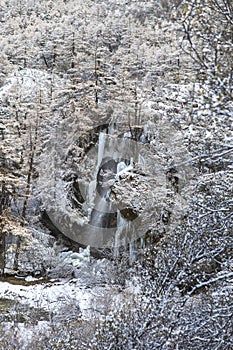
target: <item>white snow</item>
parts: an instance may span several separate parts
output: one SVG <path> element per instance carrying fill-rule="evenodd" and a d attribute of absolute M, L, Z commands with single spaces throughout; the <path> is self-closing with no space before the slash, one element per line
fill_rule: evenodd
<path fill-rule="evenodd" d="M 41 308 L 48 312 L 59 313 L 60 308 L 75 301 L 75 304 L 79 306 L 81 313 L 81 318 L 86 320 L 90 319 L 102 308 L 104 309 L 109 302 L 111 304 L 114 299 L 114 297 L 109 298 L 109 296 L 116 294 L 114 287 L 109 286 L 103 287 L 99 286 L 93 287 L 91 289 L 81 284 L 82 282 L 77 279 L 73 279 L 69 281 L 64 280 L 62 281 L 52 281 L 48 283 L 44 283 L 28 286 L 17 285 L 6 282 L 0 282 L 0 298 L 6 298 L 12 300 L 18 300 L 20 303 L 28 305 L 30 307 Z"/>
<path fill-rule="evenodd" d="M 55 88 L 55 89 L 61 87 L 63 83 L 62 79 L 53 75 L 53 76 L 49 73 L 44 72 L 40 70 L 25 68 L 27 69 L 17 70 L 10 74 L 7 78 L 4 85 L 0 89 L 0 100 L 4 100 L 5 97 L 10 96 L 10 92 L 15 92 L 15 94 L 20 94 L 20 98 L 23 100 L 28 98 L 29 95 L 31 100 L 33 96 L 38 99 L 38 95 L 42 90 L 45 95 L 50 94 L 51 82 Z"/>
<path fill-rule="evenodd" d="M 60 253 L 60 259 L 64 262 L 72 265 L 77 268 L 82 266 L 85 263 L 90 261 L 90 247 L 89 245 L 86 249 L 80 248 L 79 249 L 79 253 L 70 251 L 68 252 L 64 252 Z"/>

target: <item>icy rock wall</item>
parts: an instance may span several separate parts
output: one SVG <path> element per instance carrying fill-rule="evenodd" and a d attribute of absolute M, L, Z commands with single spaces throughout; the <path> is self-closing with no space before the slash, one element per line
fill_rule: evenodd
<path fill-rule="evenodd" d="M 142 248 L 145 241 L 160 237 L 174 226 L 180 215 L 185 204 L 185 199 L 182 193 L 183 184 L 187 180 L 190 168 L 172 169 L 174 163 L 182 163 L 185 152 L 182 136 L 175 129 L 161 121 L 159 125 L 148 121 L 142 126 L 129 126 L 125 120 L 119 122 L 119 118 L 112 118 L 111 123 L 101 128 L 87 131 L 90 135 L 83 138 L 82 148 L 74 145 L 80 145 L 80 138 L 74 136 L 65 147 L 67 152 L 60 151 L 64 133 L 58 132 L 58 137 L 53 142 L 54 155 L 52 170 L 49 175 L 46 171 L 46 182 L 41 192 L 46 211 L 56 227 L 68 237 L 83 245 L 98 248 L 111 248 L 115 256 L 119 256 L 119 248 L 124 247 L 131 251 L 131 256 L 135 255 L 135 251 Z M 175 154 L 172 139 L 176 141 L 176 146 L 179 151 Z M 61 133 L 62 140 L 58 140 Z M 78 157 L 77 153 L 83 155 Z"/>

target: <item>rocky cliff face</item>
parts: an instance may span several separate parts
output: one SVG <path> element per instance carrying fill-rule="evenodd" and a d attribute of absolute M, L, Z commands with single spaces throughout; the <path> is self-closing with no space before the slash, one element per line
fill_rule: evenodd
<path fill-rule="evenodd" d="M 149 119 L 150 115 L 145 108 L 144 117 L 140 125 L 128 124 L 127 118 L 118 116 L 111 110 L 104 123 L 95 124 L 83 131 L 83 123 L 81 119 L 75 122 L 76 129 L 67 134 L 66 122 L 62 122 L 57 130 L 57 137 L 56 142 L 52 136 L 52 145 L 47 147 L 41 158 L 40 188 L 45 208 L 50 218 L 60 231 L 73 240 L 81 244 L 99 248 L 127 246 L 134 241 L 146 239 L 148 232 L 153 236 L 160 237 L 177 223 L 178 217 L 182 215 L 187 198 L 185 193 L 195 172 L 185 165 L 188 158 L 188 151 L 183 139 L 182 131 L 172 125 L 166 117 L 157 120 L 152 123 Z M 52 147 L 56 153 L 56 163 L 51 159 L 49 174 L 47 165 Z M 70 125 L 75 125 L 72 119 Z M 66 131 L 67 138 L 63 139 Z"/>

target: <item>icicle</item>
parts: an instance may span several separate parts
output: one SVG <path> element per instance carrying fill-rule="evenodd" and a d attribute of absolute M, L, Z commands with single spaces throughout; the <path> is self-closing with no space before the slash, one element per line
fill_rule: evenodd
<path fill-rule="evenodd" d="M 103 223 L 104 217 L 108 211 L 109 204 L 104 197 L 100 197 L 100 199 L 97 204 L 93 213 L 93 215 L 91 219 L 91 225 L 95 226 L 96 227 L 103 227 Z"/>
<path fill-rule="evenodd" d="M 137 254 L 137 252 L 136 245 L 134 240 L 131 240 L 129 244 L 129 261 L 131 266 L 134 262 L 135 262 Z"/>
<path fill-rule="evenodd" d="M 135 261 L 137 257 L 137 253 L 136 238 L 135 234 L 134 227 L 133 225 L 130 225 L 131 237 L 131 239 L 129 243 L 129 261 L 131 266 Z"/>
<path fill-rule="evenodd" d="M 98 150 L 98 154 L 97 163 L 94 176 L 93 175 L 94 178 L 89 184 L 87 196 L 87 203 L 89 207 L 93 207 L 95 198 L 96 196 L 97 176 L 100 166 L 104 156 L 105 145 L 106 139 L 106 134 L 103 132 L 102 131 L 99 135 Z"/>
<path fill-rule="evenodd" d="M 145 248 L 145 244 L 146 244 L 144 237 L 141 237 L 140 240 L 140 249 L 142 252 Z"/>
<path fill-rule="evenodd" d="M 140 154 L 139 153 L 138 160 L 138 164 L 144 165 L 145 167 L 146 162 L 144 157 Z"/>
<path fill-rule="evenodd" d="M 114 256 L 116 259 L 119 255 L 119 248 L 122 244 L 123 243 L 121 242 L 125 240 L 124 239 L 122 240 L 122 234 L 124 230 L 127 226 L 127 220 L 124 219 L 121 215 L 120 211 L 118 211 L 117 214 L 117 229 L 115 234 L 114 247 Z M 126 235 L 126 232 L 125 233 Z"/>
<path fill-rule="evenodd" d="M 105 144 L 106 138 L 106 134 L 103 132 L 102 131 L 99 135 L 98 152 L 97 170 L 98 173 L 98 171 L 104 156 Z"/>
<path fill-rule="evenodd" d="M 87 196 L 87 202 L 89 206 L 93 206 L 94 202 L 95 195 L 96 185 L 96 179 L 95 179 L 93 180 L 89 183 L 89 184 Z"/>

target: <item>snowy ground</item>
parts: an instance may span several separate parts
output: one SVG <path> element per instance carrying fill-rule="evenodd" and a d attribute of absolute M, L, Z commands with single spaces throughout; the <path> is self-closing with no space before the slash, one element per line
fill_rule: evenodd
<path fill-rule="evenodd" d="M 68 281 L 67 280 L 53 281 L 53 280 L 47 283 L 42 283 L 38 279 L 38 284 L 26 286 L 13 284 L 6 282 L 0 282 L 0 298 L 15 300 L 30 307 L 43 309 L 50 313 L 59 315 L 66 306 L 73 304 L 72 312 L 76 312 L 78 317 L 82 319 L 91 319 L 92 317 L 102 313 L 107 308 L 116 303 L 120 296 L 117 287 L 111 286 L 97 286 L 90 288 L 82 285 L 82 281 L 77 279 L 73 279 Z"/>

